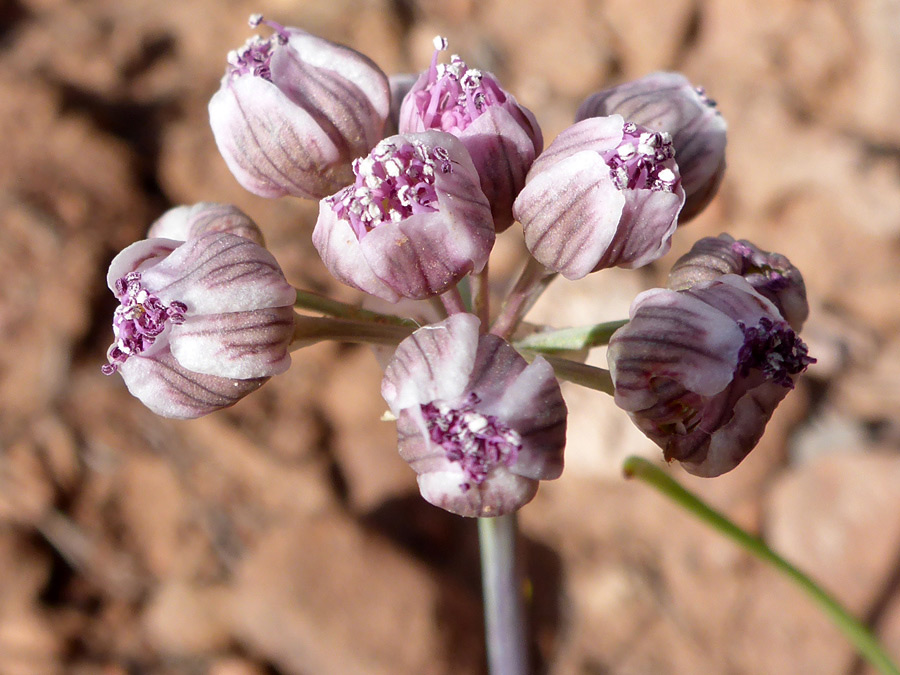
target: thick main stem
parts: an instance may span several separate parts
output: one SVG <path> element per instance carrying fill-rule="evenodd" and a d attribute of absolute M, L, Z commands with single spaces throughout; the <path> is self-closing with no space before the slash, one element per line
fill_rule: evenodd
<path fill-rule="evenodd" d="M 492 518 L 478 518 L 478 524 L 482 571 L 482 578 L 487 654 L 490 675 L 528 675 L 528 655 L 521 580 L 517 563 L 518 559 L 516 547 L 517 521 L 516 513 Z"/>

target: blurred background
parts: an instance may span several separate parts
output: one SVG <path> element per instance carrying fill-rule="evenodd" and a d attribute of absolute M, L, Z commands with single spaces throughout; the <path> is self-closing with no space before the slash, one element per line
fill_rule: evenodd
<path fill-rule="evenodd" d="M 324 344 L 295 353 L 291 370 L 230 410 L 191 423 L 158 419 L 129 396 L 120 378 L 101 375 L 115 302 L 104 283 L 108 261 L 170 206 L 201 201 L 235 202 L 259 223 L 291 282 L 354 302 L 358 297 L 329 278 L 309 243 L 317 206 L 292 199 L 269 201 L 245 193 L 229 174 L 213 143 L 205 108 L 224 71 L 226 53 L 252 35 L 246 19 L 254 11 L 365 51 L 388 73 L 424 70 L 438 33 L 471 65 L 492 71 L 539 118 L 547 143 L 569 124 L 580 101 L 597 89 L 662 69 L 681 70 L 716 99 L 729 125 L 728 169 L 719 195 L 703 215 L 677 232 L 671 254 L 641 272 L 606 271 L 574 284 L 556 281 L 530 317 L 562 327 L 624 317 L 635 293 L 661 283 L 671 263 L 699 237 L 725 232 L 788 256 L 806 277 L 812 311 L 803 335 L 818 361 L 777 411 L 762 443 L 735 472 L 714 481 L 693 480 L 676 466 L 671 473 L 798 564 L 874 627 L 895 657 L 900 658 L 900 129 L 900 3 L 896 0 L 294 0 L 0 0 L 0 585 L 0 674 L 483 674 L 482 626 L 475 524 L 439 511 L 419 499 L 412 471 L 396 456 L 394 425 L 381 422 L 380 369 L 367 348 Z M 531 625 L 536 672 L 566 675 L 801 673 L 867 675 L 871 672 L 810 602 L 772 572 L 653 493 L 621 478 L 621 459 L 632 452 L 658 459 L 659 453 L 601 393 L 565 388 L 571 413 L 566 472 L 521 512 L 524 554 L 532 583 Z M 514 227 L 497 244 L 497 290 L 521 263 L 521 245 Z"/>

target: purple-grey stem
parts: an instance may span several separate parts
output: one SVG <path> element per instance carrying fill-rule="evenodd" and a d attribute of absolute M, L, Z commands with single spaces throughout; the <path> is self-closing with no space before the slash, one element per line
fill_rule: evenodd
<path fill-rule="evenodd" d="M 517 531 L 517 521 L 516 512 L 502 516 L 478 519 L 478 525 L 482 572 L 482 585 L 488 666 L 490 675 L 527 675 L 529 671 L 525 620 L 523 608 L 523 589 L 518 562 L 516 539 Z"/>
<path fill-rule="evenodd" d="M 315 343 L 328 340 L 357 343 L 396 345 L 412 333 L 415 327 L 409 326 L 348 319 L 317 317 L 295 314 L 293 339 L 290 348 L 293 351 Z"/>
<path fill-rule="evenodd" d="M 481 322 L 482 331 L 486 331 L 489 325 L 490 309 L 490 296 L 489 283 L 488 266 L 487 262 L 481 272 L 470 276 L 473 304 L 473 310 L 475 314 Z"/>
<path fill-rule="evenodd" d="M 529 256 L 528 261 L 510 293 L 502 306 L 498 316 L 491 328 L 490 332 L 504 339 L 508 339 L 514 332 L 522 319 L 530 309 L 543 291 L 557 275 L 547 269 L 535 259 Z"/>
<path fill-rule="evenodd" d="M 448 314 L 449 315 L 467 312 L 467 308 L 464 300 L 458 287 L 454 286 L 440 296 L 442 302 Z"/>

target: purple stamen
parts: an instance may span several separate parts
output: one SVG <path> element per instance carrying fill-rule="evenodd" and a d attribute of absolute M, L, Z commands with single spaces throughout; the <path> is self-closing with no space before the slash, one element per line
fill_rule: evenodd
<path fill-rule="evenodd" d="M 807 347 L 787 323 L 774 321 L 766 317 L 762 317 L 756 327 L 749 327 L 741 322 L 737 322 L 746 337 L 738 355 L 738 364 L 734 373 L 747 378 L 752 370 L 760 371 L 766 378 L 788 388 L 794 388 L 792 376 L 800 373 L 817 360 L 808 355 Z"/>
<path fill-rule="evenodd" d="M 384 140 L 375 147 L 369 157 L 354 160 L 353 169 L 356 179 L 353 185 L 348 186 L 326 200 L 340 219 L 347 220 L 359 239 L 371 230 L 385 222 L 398 222 L 415 214 L 436 211 L 438 198 L 435 187 L 435 172 L 448 173 L 452 172 L 452 164 L 446 148 L 436 147 L 429 151 L 425 146 L 415 143 Z"/>
<path fill-rule="evenodd" d="M 678 180 L 677 174 L 666 163 L 675 156 L 671 137 L 668 133 L 650 131 L 633 123 L 625 123 L 622 140 L 616 148 L 600 154 L 609 167 L 611 176 L 618 189 L 647 189 L 657 191 L 673 192 Z"/>
<path fill-rule="evenodd" d="M 438 37 L 434 41 L 436 49 L 428 73 L 428 82 L 425 88 L 415 94 L 416 105 L 421 114 L 422 121 L 426 129 L 437 129 L 448 132 L 462 132 L 490 106 L 504 103 L 507 97 L 493 78 L 479 70 L 469 68 L 459 56 L 453 55 L 449 64 L 437 64 L 439 52 L 447 50 L 448 44 L 446 39 Z"/>
<path fill-rule="evenodd" d="M 249 24 L 253 29 L 262 24 L 271 28 L 276 32 L 270 38 L 264 39 L 258 35 L 252 37 L 239 49 L 229 52 L 227 59 L 229 65 L 227 71 L 228 75 L 235 77 L 249 74 L 266 80 L 271 81 L 270 61 L 275 47 L 288 43 L 289 35 L 285 27 L 275 22 L 263 19 L 262 14 L 252 14 L 249 20 Z"/>
<path fill-rule="evenodd" d="M 481 414 L 474 409 L 481 399 L 472 392 L 461 406 L 453 408 L 441 402 L 424 404 L 421 408 L 432 441 L 443 448 L 449 460 L 459 463 L 468 479 L 459 487 L 466 492 L 474 485 L 481 485 L 494 467 L 500 465 L 509 466 L 514 463 L 522 446 L 519 434 L 499 421 L 495 416 Z"/>
<path fill-rule="evenodd" d="M 149 293 L 142 285 L 140 273 L 133 272 L 115 281 L 115 293 L 121 304 L 115 311 L 113 322 L 115 341 L 108 351 L 109 363 L 100 368 L 105 375 L 111 375 L 131 356 L 138 355 L 150 347 L 163 332 L 169 323 L 176 325 L 184 323 L 187 306 L 179 301 L 172 301 L 169 306 L 164 305 L 158 297 Z"/>

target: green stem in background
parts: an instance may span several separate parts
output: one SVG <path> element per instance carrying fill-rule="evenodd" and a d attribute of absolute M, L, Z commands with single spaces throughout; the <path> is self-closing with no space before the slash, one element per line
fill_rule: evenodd
<path fill-rule="evenodd" d="M 588 326 L 549 330 L 534 333 L 514 343 L 515 348 L 545 353 L 550 353 L 562 351 L 575 351 L 608 344 L 610 338 L 616 330 L 628 323 L 627 319 L 596 324 Z"/>
<path fill-rule="evenodd" d="M 631 456 L 626 459 L 623 465 L 625 476 L 639 478 L 719 532 L 735 541 L 746 550 L 774 567 L 808 594 L 871 665 L 885 675 L 900 675 L 900 671 L 867 627 L 853 616 L 836 600 L 807 576 L 771 549 L 760 539 L 748 533 L 684 488 L 660 468 L 642 458 Z"/>
<path fill-rule="evenodd" d="M 416 324 L 409 326 L 358 320 L 308 316 L 295 313 L 293 340 L 290 349 L 293 351 L 323 341 L 334 341 L 373 344 L 396 345 L 415 330 Z"/>
<path fill-rule="evenodd" d="M 311 311 L 339 318 L 403 326 L 418 327 L 415 321 L 409 319 L 362 309 L 310 291 L 296 289 L 297 295 L 294 307 Z"/>
<path fill-rule="evenodd" d="M 542 293 L 557 275 L 546 268 L 533 258 L 529 256 L 528 261 L 515 284 L 504 302 L 496 319 L 489 332 L 507 340 L 514 332 L 521 321 Z"/>
<path fill-rule="evenodd" d="M 598 367 L 547 355 L 542 355 L 545 360 L 553 367 L 555 375 L 560 379 L 572 382 L 591 389 L 614 395 L 614 387 L 609 371 Z M 529 361 L 533 361 L 535 354 L 524 351 L 523 356 Z"/>
<path fill-rule="evenodd" d="M 528 675 L 528 656 L 523 605 L 523 589 L 517 563 L 516 546 L 517 522 L 516 513 L 502 516 L 478 519 L 478 525 L 482 572 L 483 599 L 488 663 L 490 675 Z"/>

